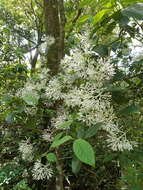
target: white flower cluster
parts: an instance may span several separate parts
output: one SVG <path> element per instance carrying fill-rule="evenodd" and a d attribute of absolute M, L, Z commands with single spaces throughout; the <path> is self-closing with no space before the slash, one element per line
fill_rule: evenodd
<path fill-rule="evenodd" d="M 78 119 L 85 123 L 88 126 L 92 126 L 99 122 L 103 122 L 104 124 L 102 129 L 106 130 L 108 135 L 108 139 L 107 141 L 109 146 L 114 150 L 121 150 L 119 151 L 127 150 L 131 150 L 133 147 L 133 143 L 130 143 L 126 138 L 120 137 L 121 133 L 120 129 L 116 121 L 117 119 L 114 113 L 113 108 L 111 104 L 111 95 L 105 91 L 105 86 L 106 82 L 110 80 L 114 76 L 115 72 L 113 66 L 108 59 L 108 61 L 99 60 L 98 62 L 94 61 L 90 56 L 93 52 L 91 50 L 92 46 L 90 42 L 87 38 L 87 36 L 84 37 L 80 36 L 81 45 L 81 49 L 76 49 L 72 50 L 70 55 L 66 56 L 62 61 L 61 66 L 64 71 L 64 76 L 66 77 L 65 84 L 69 86 L 69 90 L 67 92 L 62 94 L 63 101 L 66 108 L 71 109 L 75 109 L 78 115 Z M 67 75 L 71 76 L 68 78 L 72 81 L 67 81 Z"/>
<path fill-rule="evenodd" d="M 35 86 L 34 82 L 30 81 L 27 81 L 27 82 L 23 88 L 19 90 L 16 94 L 16 96 L 23 98 L 23 99 L 28 101 L 28 105 L 29 104 L 33 105 L 33 102 L 28 100 L 30 100 L 30 98 L 35 99 L 39 99 L 39 95 L 37 91 L 37 86 Z"/>
<path fill-rule="evenodd" d="M 43 140 L 48 142 L 52 141 L 52 137 L 53 139 L 52 135 L 51 130 L 45 129 L 42 134 L 42 138 Z"/>
<path fill-rule="evenodd" d="M 22 155 L 22 159 L 28 161 L 32 161 L 33 159 L 33 146 L 29 141 L 29 139 L 25 140 L 23 140 L 19 145 L 19 150 Z"/>
<path fill-rule="evenodd" d="M 113 134 L 109 133 L 111 134 L 109 135 L 107 141 L 109 145 L 110 148 L 111 146 L 113 150 L 116 151 L 133 150 L 133 146 L 137 146 L 138 145 L 134 142 L 133 141 L 129 142 L 126 137 L 126 135 L 124 132 L 121 136 L 117 137 L 119 136 L 115 133 L 111 133 Z"/>
<path fill-rule="evenodd" d="M 36 113 L 37 109 L 35 106 L 37 103 L 39 99 L 41 94 L 40 95 L 40 91 L 46 87 L 47 79 L 49 76 L 49 69 L 44 69 L 46 68 L 42 69 L 40 73 L 37 76 L 38 79 L 34 81 L 35 80 L 28 79 L 23 88 L 17 91 L 16 95 L 17 97 L 21 97 L 26 103 L 27 101 L 27 104 L 32 106 L 34 107 L 25 107 L 25 111 L 30 114 L 33 115 Z"/>
<path fill-rule="evenodd" d="M 47 85 L 46 90 L 46 96 L 48 99 L 57 100 L 61 99 L 62 97 L 62 93 L 61 92 L 62 86 L 59 80 L 57 79 L 59 78 L 52 78 Z"/>
<path fill-rule="evenodd" d="M 59 129 L 59 128 L 62 129 L 68 129 L 68 126 L 64 127 L 62 127 L 62 124 L 67 121 L 68 121 L 69 117 L 68 113 L 64 111 L 64 109 L 63 108 L 59 108 L 57 111 L 57 117 L 53 117 L 51 121 L 51 124 L 54 128 Z"/>
<path fill-rule="evenodd" d="M 40 162 L 42 161 L 38 160 L 37 160 L 34 165 L 32 172 L 32 175 L 34 180 L 41 180 L 45 179 L 49 180 L 52 176 L 53 175 L 53 171 L 50 167 L 49 163 L 45 164 L 45 165 Z"/>
<path fill-rule="evenodd" d="M 110 60 L 105 61 L 101 60 L 95 61 L 92 57 L 93 54 L 92 49 L 92 45 L 88 39 L 86 34 L 84 37 L 80 35 L 78 36 L 81 43 L 78 48 L 71 50 L 70 55 L 66 55 L 61 62 L 61 72 L 57 75 L 52 77 L 48 77 L 47 82 L 43 74 L 39 76 L 45 79 L 34 85 L 26 84 L 26 87 L 22 91 L 22 98 L 27 93 L 31 93 L 36 97 L 37 89 L 44 88 L 46 93 L 43 96 L 47 99 L 46 101 L 56 103 L 54 102 L 58 101 L 62 102 L 61 110 L 57 110 L 57 116 L 52 119 L 51 123 L 56 129 L 60 127 L 64 122 L 69 120 L 71 111 L 76 113 L 79 121 L 81 121 L 89 127 L 94 125 L 99 122 L 105 123 L 104 124 L 101 130 L 105 130 L 109 135 L 108 136 L 109 140 L 107 141 L 110 147 L 114 150 L 125 150 L 123 149 L 131 150 L 133 144 L 123 138 L 119 139 L 121 132 L 118 126 L 118 122 L 113 109 L 111 102 L 111 94 L 106 92 L 106 85 L 109 81 L 113 77 L 115 72 L 114 67 L 110 62 Z M 43 135 L 43 139 L 48 140 L 50 139 L 50 135 L 45 133 L 45 135 Z M 48 106 L 47 102 L 44 103 Z M 46 75 L 47 77 L 47 70 Z M 28 90 L 25 89 L 28 88 Z"/>

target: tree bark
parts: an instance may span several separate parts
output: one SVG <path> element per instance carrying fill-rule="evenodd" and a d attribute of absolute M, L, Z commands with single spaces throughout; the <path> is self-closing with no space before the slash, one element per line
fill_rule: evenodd
<path fill-rule="evenodd" d="M 50 47 L 48 47 L 47 57 L 47 61 L 46 65 L 50 70 L 52 75 L 56 75 L 59 71 L 60 62 L 61 60 L 64 56 L 64 47 L 65 29 L 64 31 L 65 23 L 65 17 L 64 4 L 64 0 L 44 0 L 44 5 L 45 25 L 45 31 L 47 36 L 49 36 L 54 37 L 55 41 Z M 58 150 L 56 152 L 57 157 L 57 161 L 56 166 L 57 164 L 57 170 L 58 174 L 56 178 L 56 182 L 55 187 L 56 185 L 56 190 L 63 190 L 64 188 L 63 186 L 64 176 L 61 163 L 59 159 L 60 158 L 60 154 Z M 55 106 L 55 110 L 57 109 Z"/>
<path fill-rule="evenodd" d="M 44 5 L 45 23 L 45 31 L 47 36 L 51 36 L 54 37 L 55 41 L 48 49 L 47 58 L 47 66 L 50 70 L 52 74 L 57 74 L 59 70 L 60 60 L 63 58 L 64 54 L 64 40 L 65 34 L 64 29 L 65 23 L 64 8 L 64 4 L 63 0 L 44 0 Z"/>

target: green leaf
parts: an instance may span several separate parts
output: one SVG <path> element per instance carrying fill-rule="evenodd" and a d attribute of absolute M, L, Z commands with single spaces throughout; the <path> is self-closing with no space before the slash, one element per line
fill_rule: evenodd
<path fill-rule="evenodd" d="M 26 103 L 30 105 L 34 105 L 38 103 L 39 98 L 38 97 L 26 96 L 27 97 L 23 97 L 23 99 Z"/>
<path fill-rule="evenodd" d="M 5 121 L 8 123 L 13 123 L 14 121 L 14 114 L 12 113 L 10 113 L 6 116 Z"/>
<path fill-rule="evenodd" d="M 95 47 L 94 50 L 96 52 L 101 56 L 107 56 L 108 54 L 108 47 L 105 45 L 99 45 Z"/>
<path fill-rule="evenodd" d="M 78 24 L 81 24 L 86 22 L 90 17 L 90 15 L 85 15 L 81 17 L 78 19 Z"/>
<path fill-rule="evenodd" d="M 6 95 L 2 97 L 1 101 L 7 103 L 13 102 L 11 101 L 13 100 L 12 96 Z"/>
<path fill-rule="evenodd" d="M 55 136 L 53 141 L 59 140 L 62 136 L 63 134 L 63 132 L 58 133 L 56 136 Z"/>
<path fill-rule="evenodd" d="M 110 161 L 117 157 L 117 154 L 113 153 L 115 154 L 107 154 L 103 157 L 105 157 L 103 161 L 104 163 L 105 161 L 105 163 Z"/>
<path fill-rule="evenodd" d="M 131 105 L 121 110 L 120 111 L 119 113 L 124 115 L 138 112 L 140 111 L 141 107 L 137 105 Z"/>
<path fill-rule="evenodd" d="M 81 163 L 79 159 L 76 158 L 78 157 L 74 157 L 72 160 L 72 171 L 75 175 L 76 174 L 80 171 L 81 167 Z"/>
<path fill-rule="evenodd" d="M 53 153 L 48 153 L 46 156 L 47 160 L 50 162 L 56 162 L 57 158 L 56 160 L 56 155 Z"/>
<path fill-rule="evenodd" d="M 81 8 L 87 5 L 91 5 L 89 4 L 92 3 L 93 0 L 82 0 L 79 5 L 80 9 Z"/>
<path fill-rule="evenodd" d="M 127 88 L 118 86 L 111 86 L 107 87 L 105 91 L 113 92 L 126 91 L 127 91 Z"/>
<path fill-rule="evenodd" d="M 83 127 L 80 127 L 77 131 L 77 138 L 84 138 L 85 134 L 85 131 Z"/>
<path fill-rule="evenodd" d="M 93 24 L 96 24 L 102 20 L 104 15 L 111 11 L 111 9 L 104 9 L 102 10 L 96 14 L 93 18 Z"/>
<path fill-rule="evenodd" d="M 55 148 L 61 145 L 70 140 L 72 140 L 72 137 L 70 136 L 64 136 L 63 138 L 56 140 L 52 143 L 51 148 Z"/>
<path fill-rule="evenodd" d="M 90 138 L 94 136 L 95 134 L 96 136 L 96 132 L 97 133 L 100 128 L 101 130 L 101 128 L 103 124 L 104 123 L 98 123 L 88 129 L 86 132 L 85 138 Z"/>
<path fill-rule="evenodd" d="M 139 20 L 143 20 L 143 3 L 137 3 L 135 4 L 130 6 L 126 8 L 122 11 L 122 14 L 128 17 L 132 17 Z"/>
<path fill-rule="evenodd" d="M 91 145 L 86 141 L 82 139 L 78 139 L 74 141 L 73 146 L 73 150 L 75 154 L 80 161 L 89 165 L 95 167 L 95 154 L 93 149 Z"/>
<path fill-rule="evenodd" d="M 72 121 L 66 121 L 62 123 L 59 128 L 64 128 L 69 127 L 72 123 Z"/>

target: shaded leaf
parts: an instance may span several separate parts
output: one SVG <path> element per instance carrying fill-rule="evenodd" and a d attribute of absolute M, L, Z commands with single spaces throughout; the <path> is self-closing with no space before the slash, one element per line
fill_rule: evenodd
<path fill-rule="evenodd" d="M 80 171 L 81 165 L 81 164 L 80 160 L 75 157 L 72 159 L 72 171 L 75 175 L 76 174 Z"/>
<path fill-rule="evenodd" d="M 104 123 L 97 123 L 97 124 L 89 128 L 86 132 L 85 138 L 89 138 L 94 136 L 95 134 L 96 136 L 96 132 L 97 133 L 100 128 L 101 130 L 101 128 L 103 124 Z"/>
<path fill-rule="evenodd" d="M 13 123 L 14 121 L 14 114 L 12 113 L 10 113 L 6 116 L 5 121 L 8 123 Z"/>
<path fill-rule="evenodd" d="M 126 8 L 122 11 L 122 14 L 128 17 L 132 17 L 139 20 L 143 20 L 143 3 L 137 3 L 135 4 L 130 6 Z"/>
<path fill-rule="evenodd" d="M 128 114 L 135 113 L 140 111 L 141 107 L 137 105 L 131 105 L 123 109 L 118 113 L 122 114 L 126 114 L 124 115 Z"/>

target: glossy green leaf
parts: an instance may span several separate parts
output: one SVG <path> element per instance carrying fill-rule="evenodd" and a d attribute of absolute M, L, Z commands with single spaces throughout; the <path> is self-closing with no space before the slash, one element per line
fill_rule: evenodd
<path fill-rule="evenodd" d="M 104 162 L 108 162 L 112 160 L 117 157 L 117 154 L 115 153 L 113 154 L 106 154 L 104 157 L 103 163 Z"/>
<path fill-rule="evenodd" d="M 125 88 L 118 86 L 111 86 L 107 87 L 105 91 L 113 92 L 126 91 L 127 91 L 127 88 L 123 87 Z"/>
<path fill-rule="evenodd" d="M 81 139 L 78 139 L 74 141 L 73 146 L 73 150 L 77 158 L 82 162 L 89 165 L 94 167 L 95 165 L 95 154 L 93 149 L 91 145 L 85 140 Z"/>

